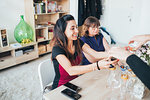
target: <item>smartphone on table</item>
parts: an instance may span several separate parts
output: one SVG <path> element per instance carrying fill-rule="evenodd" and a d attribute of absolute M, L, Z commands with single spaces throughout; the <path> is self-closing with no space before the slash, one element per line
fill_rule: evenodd
<path fill-rule="evenodd" d="M 77 99 L 81 98 L 81 95 L 68 88 L 65 89 L 60 92 L 65 95 L 74 100 L 79 100 Z"/>
<path fill-rule="evenodd" d="M 65 84 L 63 85 L 71 89 L 77 93 L 80 93 L 78 92 L 82 89 L 80 87 L 69 82 L 68 82 Z"/>

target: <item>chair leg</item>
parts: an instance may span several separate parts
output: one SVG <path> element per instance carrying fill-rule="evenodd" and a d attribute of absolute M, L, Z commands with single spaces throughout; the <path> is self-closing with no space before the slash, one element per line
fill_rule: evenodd
<path fill-rule="evenodd" d="M 44 97 L 45 96 L 42 96 L 42 100 L 45 100 Z"/>

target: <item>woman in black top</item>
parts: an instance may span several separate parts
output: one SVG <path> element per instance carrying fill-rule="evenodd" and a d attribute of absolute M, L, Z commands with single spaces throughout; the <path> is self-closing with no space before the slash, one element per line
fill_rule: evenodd
<path fill-rule="evenodd" d="M 146 86 L 150 89 L 150 66 L 149 66 L 137 56 L 133 54 L 131 54 L 128 50 L 127 52 L 124 48 L 118 47 L 113 47 L 109 52 L 110 56 L 116 57 L 117 58 L 123 61 L 127 61 L 126 62 L 130 67 L 136 75 L 145 85 Z M 142 45 L 148 41 L 150 40 L 150 35 L 136 35 L 138 36 L 134 36 L 129 43 L 137 41 L 135 42 L 138 42 L 138 45 L 134 48 L 137 49 Z"/>
<path fill-rule="evenodd" d="M 95 50 L 91 49 L 88 45 L 78 38 L 78 32 L 77 25 L 72 15 L 65 15 L 63 16 L 57 20 L 57 21 L 54 28 L 54 35 L 52 40 L 51 41 L 51 46 L 53 47 L 52 54 L 52 60 L 53 62 L 56 75 L 52 86 L 53 89 L 66 83 L 77 77 L 77 75 L 78 75 L 93 71 L 97 69 L 102 69 L 109 68 L 109 65 L 117 62 L 117 60 L 115 61 L 107 61 L 107 59 L 101 60 L 99 60 L 109 56 L 106 54 L 104 54 L 100 52 L 96 52 Z M 81 51 L 83 51 L 98 61 L 88 65 L 80 65 L 81 61 Z"/>

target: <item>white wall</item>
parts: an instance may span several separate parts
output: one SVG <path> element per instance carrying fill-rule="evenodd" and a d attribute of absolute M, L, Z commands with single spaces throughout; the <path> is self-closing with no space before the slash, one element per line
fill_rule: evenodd
<path fill-rule="evenodd" d="M 78 0 L 70 0 L 70 14 L 73 15 L 76 21 L 77 24 L 78 22 Z"/>
<path fill-rule="evenodd" d="M 17 24 L 19 23 L 20 19 L 20 15 L 24 15 L 24 0 L 4 0 L 0 2 L 0 28 L 6 28 L 7 30 L 7 32 L 9 39 L 10 42 L 15 42 L 14 35 L 14 30 Z"/>
<path fill-rule="evenodd" d="M 150 34 L 150 27 L 149 29 L 150 23 L 150 15 L 149 11 L 150 7 L 150 0 L 103 0 L 104 5 L 104 15 L 102 16 L 101 23 L 102 26 L 106 27 L 106 28 L 112 35 L 117 42 L 127 44 L 130 38 L 135 35 L 140 34 Z M 14 36 L 14 30 L 17 24 L 19 23 L 20 19 L 20 15 L 24 14 L 24 0 L 3 0 L 0 4 L 0 28 L 7 28 L 7 32 L 9 36 L 9 40 L 10 42 L 14 42 L 15 41 Z M 70 12 L 75 18 L 77 22 L 78 20 L 78 0 L 70 0 Z M 130 20 L 131 18 L 131 22 Z"/>
<path fill-rule="evenodd" d="M 150 11 L 149 13 L 150 6 L 150 0 L 143 0 L 142 4 L 141 15 L 141 19 L 139 23 L 140 25 L 140 29 L 142 33 L 150 34 Z"/>
<path fill-rule="evenodd" d="M 150 27 L 149 29 L 150 23 L 150 15 L 149 11 L 150 7 L 150 0 L 103 0 L 104 5 L 104 14 L 102 17 L 101 22 L 102 26 L 106 27 L 106 28 L 112 35 L 115 40 L 120 43 L 127 44 L 130 38 L 135 35 L 140 34 L 150 34 Z"/>

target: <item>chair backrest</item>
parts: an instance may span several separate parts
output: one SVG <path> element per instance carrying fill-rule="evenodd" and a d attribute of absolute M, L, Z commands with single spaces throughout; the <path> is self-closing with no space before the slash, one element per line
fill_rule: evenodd
<path fill-rule="evenodd" d="M 55 75 L 55 73 L 53 65 L 51 60 L 49 59 L 42 61 L 39 65 L 38 67 L 38 71 L 40 82 L 42 92 L 44 92 L 45 87 L 52 82 L 53 82 Z"/>

